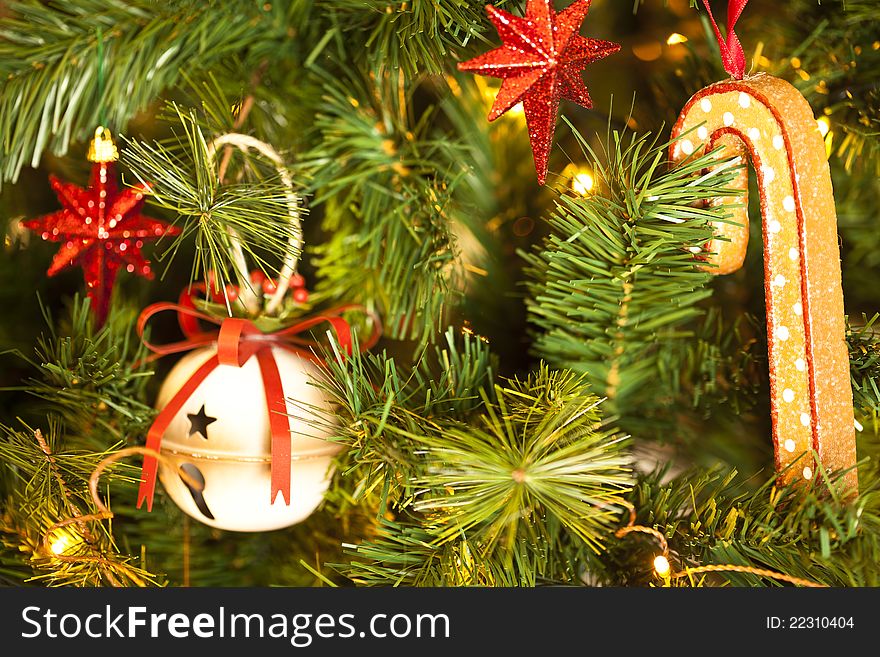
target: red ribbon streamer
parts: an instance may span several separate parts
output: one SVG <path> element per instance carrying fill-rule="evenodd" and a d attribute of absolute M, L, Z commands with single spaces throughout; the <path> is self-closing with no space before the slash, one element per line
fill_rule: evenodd
<path fill-rule="evenodd" d="M 200 366 L 156 417 L 147 434 L 146 447 L 158 452 L 165 432 L 185 403 L 210 373 L 220 365 L 242 367 L 251 357 L 256 357 L 261 371 L 270 423 L 271 447 L 271 505 L 280 491 L 286 504 L 290 504 L 291 419 L 286 415 L 286 402 L 279 370 L 271 347 L 282 347 L 314 362 L 319 360 L 310 349 L 320 344 L 297 336 L 324 321 L 331 325 L 344 352 L 348 354 L 352 352 L 351 326 L 340 315 L 347 310 L 365 310 L 360 305 L 341 306 L 273 333 L 264 333 L 247 319 L 233 318 L 218 319 L 197 310 L 193 300 L 195 293 L 205 292 L 205 284 L 193 285 L 192 292 L 183 291 L 178 304 L 165 302 L 153 304 L 143 310 L 138 321 L 137 332 L 144 343 L 157 357 L 186 351 L 216 343 L 218 352 Z M 147 323 L 156 314 L 169 310 L 177 313 L 178 321 L 186 340 L 157 346 L 142 337 Z M 152 509 L 158 465 L 156 457 L 145 455 L 137 503 L 139 509 L 146 500 L 148 512 Z M 382 329 L 377 317 L 372 312 L 374 330 L 367 340 L 359 346 L 361 351 L 369 349 L 378 341 Z M 199 320 L 217 325 L 219 329 L 201 330 Z"/>
<path fill-rule="evenodd" d="M 744 78 L 746 61 L 743 47 L 734 29 L 736 24 L 749 0 L 729 0 L 728 7 L 727 36 L 726 41 L 722 36 L 719 28 L 715 20 L 708 0 L 703 0 L 703 4 L 708 12 L 720 49 L 723 64 L 726 71 L 734 78 L 740 80 Z"/>

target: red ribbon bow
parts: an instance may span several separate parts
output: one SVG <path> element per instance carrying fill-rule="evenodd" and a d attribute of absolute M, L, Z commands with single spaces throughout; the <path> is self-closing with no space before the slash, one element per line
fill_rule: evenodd
<path fill-rule="evenodd" d="M 708 12 L 720 49 L 723 64 L 726 71 L 734 78 L 740 80 L 744 78 L 746 60 L 742 45 L 734 30 L 735 26 L 749 0 L 729 0 L 728 8 L 727 37 L 726 41 L 722 36 L 719 28 L 715 20 L 708 0 L 703 0 L 703 4 Z"/>
<path fill-rule="evenodd" d="M 294 325 L 272 333 L 264 333 L 247 319 L 233 318 L 218 319 L 197 310 L 193 301 L 195 292 L 205 293 L 206 286 L 201 283 L 192 286 L 192 292 L 183 291 L 178 304 L 165 302 L 153 304 L 143 310 L 138 321 L 137 331 L 144 344 L 159 357 L 217 343 L 217 353 L 201 365 L 156 417 L 147 434 L 146 447 L 158 451 L 165 431 L 186 402 L 208 375 L 220 365 L 241 367 L 255 355 L 260 366 L 270 423 L 271 445 L 271 505 L 280 491 L 286 504 L 290 503 L 291 418 L 287 417 L 285 397 L 278 367 L 272 352 L 272 347 L 282 347 L 312 361 L 320 361 L 310 349 L 319 343 L 298 337 L 298 335 L 323 322 L 330 324 L 344 353 L 352 353 L 351 327 L 341 315 L 345 311 L 359 309 L 364 310 L 362 306 L 352 305 L 341 306 L 301 321 Z M 153 344 L 143 338 L 146 323 L 155 315 L 168 310 L 177 312 L 179 325 L 187 339 L 164 345 Z M 146 501 L 148 512 L 152 509 L 158 464 L 156 457 L 145 456 L 137 503 L 137 509 Z M 361 351 L 370 349 L 378 340 L 382 330 L 377 317 L 372 312 L 374 331 L 360 346 Z M 218 325 L 218 329 L 202 330 L 198 320 Z"/>

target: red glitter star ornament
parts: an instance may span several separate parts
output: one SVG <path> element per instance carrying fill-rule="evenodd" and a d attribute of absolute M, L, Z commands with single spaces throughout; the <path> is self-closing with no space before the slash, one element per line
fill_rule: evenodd
<path fill-rule="evenodd" d="M 618 51 L 620 46 L 612 42 L 582 37 L 577 33 L 588 12 L 591 0 L 578 0 L 561 12 L 555 12 L 551 0 L 528 0 L 525 17 L 518 17 L 487 4 L 486 10 L 505 45 L 457 66 L 461 70 L 504 79 L 489 116 L 489 121 L 495 120 L 521 101 L 524 107 L 539 183 L 544 185 L 560 98 L 570 100 L 590 109 L 593 102 L 579 73 L 589 64 Z"/>
<path fill-rule="evenodd" d="M 89 159 L 94 162 L 89 186 L 85 189 L 50 176 L 50 183 L 63 207 L 62 210 L 22 223 L 24 227 L 39 233 L 44 240 L 63 243 L 46 274 L 52 276 L 69 267 L 82 266 L 93 313 L 99 326 L 106 320 L 111 295 L 118 271 L 124 266 L 127 271 L 148 278 L 153 276 L 149 261 L 144 258 L 141 252 L 145 240 L 158 238 L 166 234 L 177 235 L 180 230 L 163 222 L 140 214 L 145 188 L 127 188 L 119 191 L 115 183 L 113 162 L 116 158 L 116 149 L 106 130 L 99 128 L 90 148 Z"/>

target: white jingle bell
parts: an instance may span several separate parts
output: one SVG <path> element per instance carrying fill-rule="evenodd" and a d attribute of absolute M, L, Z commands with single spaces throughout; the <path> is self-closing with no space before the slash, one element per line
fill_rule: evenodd
<path fill-rule="evenodd" d="M 219 364 L 196 389 L 171 422 L 162 439 L 161 452 L 170 462 L 160 461 L 159 478 L 168 494 L 183 511 L 206 525 L 226 530 L 248 532 L 280 529 L 304 520 L 320 503 L 329 485 L 333 457 L 343 448 L 340 444 L 326 441 L 330 405 L 324 394 L 313 382 L 318 369 L 313 363 L 283 348 L 272 348 L 281 379 L 291 428 L 290 505 L 286 504 L 281 494 L 271 501 L 271 441 L 269 415 L 260 368 L 256 357 L 251 358 L 241 367 Z M 161 387 L 156 408 L 163 409 L 198 368 L 217 352 L 215 345 L 190 352 L 176 364 Z M 309 423 L 316 421 L 321 430 Z M 180 476 L 185 471 L 188 481 Z"/>

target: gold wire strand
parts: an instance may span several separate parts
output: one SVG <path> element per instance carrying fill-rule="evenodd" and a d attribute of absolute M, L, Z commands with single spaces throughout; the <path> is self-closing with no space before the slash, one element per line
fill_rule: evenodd
<path fill-rule="evenodd" d="M 635 525 L 636 515 L 636 511 L 635 506 L 626 500 L 618 502 L 629 510 L 629 522 L 626 526 L 617 530 L 615 534 L 616 538 L 622 538 L 628 534 L 634 532 L 647 534 L 656 538 L 660 545 L 662 550 L 663 556 L 668 556 L 668 543 L 664 534 L 658 530 L 644 526 L 639 525 Z"/>
<path fill-rule="evenodd" d="M 688 567 L 681 571 L 671 574 L 665 575 L 664 579 L 678 579 L 699 573 L 722 572 L 734 572 L 751 574 L 787 582 L 800 586 L 815 588 L 823 588 L 827 585 L 767 569 L 730 564 L 714 564 L 696 567 Z M 629 510 L 629 520 L 626 526 L 617 530 L 614 536 L 621 538 L 631 533 L 643 533 L 655 537 L 660 545 L 662 552 L 662 556 L 668 560 L 669 556 L 668 542 L 664 534 L 656 529 L 635 524 L 636 516 L 636 510 L 634 505 L 624 500 L 619 503 Z"/>
<path fill-rule="evenodd" d="M 101 499 L 98 493 L 98 486 L 101 474 L 112 463 L 131 454 L 149 455 L 166 464 L 173 467 L 173 461 L 167 456 L 149 448 L 141 447 L 129 447 L 118 451 L 106 457 L 97 464 L 89 479 L 89 488 L 92 500 L 98 511 L 92 514 L 82 515 L 75 512 L 73 517 L 57 522 L 48 528 L 43 537 L 42 544 L 43 550 L 54 559 L 67 562 L 94 562 L 115 565 L 102 557 L 96 556 L 55 554 L 51 548 L 52 534 L 59 529 L 75 524 L 82 527 L 85 522 L 112 519 L 114 515 Z M 197 482 L 184 471 L 179 471 L 179 475 L 189 486 L 197 486 Z"/>
<path fill-rule="evenodd" d="M 669 577 L 674 578 L 682 578 L 693 574 L 713 572 L 722 572 L 726 571 L 751 574 L 788 582 L 800 586 L 815 588 L 826 588 L 827 585 L 809 580 L 788 575 L 767 569 L 756 568 L 747 566 L 727 565 L 707 565 L 690 568 L 686 568 L 682 571 L 674 574 Z"/>

